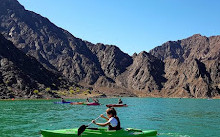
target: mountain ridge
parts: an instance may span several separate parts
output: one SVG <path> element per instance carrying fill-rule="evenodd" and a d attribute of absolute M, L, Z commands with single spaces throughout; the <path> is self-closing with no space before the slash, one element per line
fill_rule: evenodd
<path fill-rule="evenodd" d="M 61 74 L 71 81 L 87 86 L 92 87 L 94 91 L 98 91 L 109 96 L 145 96 L 168 97 L 192 97 L 199 98 L 219 96 L 220 92 L 219 67 L 220 36 L 206 37 L 197 34 L 185 39 L 176 41 L 169 41 L 153 49 L 148 53 L 144 51 L 138 54 L 130 56 L 119 49 L 117 46 L 98 43 L 94 44 L 76 37 L 67 31 L 57 26 L 44 17 L 36 13 L 27 10 L 16 0 L 0 0 L 1 3 L 0 8 L 0 32 L 18 48 L 26 54 L 34 57 L 46 68 L 50 70 Z"/>

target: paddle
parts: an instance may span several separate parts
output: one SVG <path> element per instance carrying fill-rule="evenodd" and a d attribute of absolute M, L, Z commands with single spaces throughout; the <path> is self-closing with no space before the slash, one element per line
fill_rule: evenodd
<path fill-rule="evenodd" d="M 78 132 L 78 136 L 79 136 L 84 132 L 86 128 L 92 124 L 92 122 L 91 122 L 87 125 L 83 125 L 79 127 Z M 99 119 L 101 116 L 101 115 L 95 119 L 95 121 Z M 105 114 L 104 112 L 103 114 Z"/>

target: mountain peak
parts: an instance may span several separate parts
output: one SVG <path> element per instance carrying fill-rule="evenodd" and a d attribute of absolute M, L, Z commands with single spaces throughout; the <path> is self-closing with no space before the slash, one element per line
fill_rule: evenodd
<path fill-rule="evenodd" d="M 208 38 L 205 36 L 200 35 L 202 34 L 196 34 L 192 35 L 193 36 L 186 38 L 189 39 L 199 39 Z"/>
<path fill-rule="evenodd" d="M 0 0 L 0 4 L 1 2 L 0 7 L 1 9 L 7 9 L 7 11 L 10 10 L 17 10 L 24 9 L 24 7 L 16 0 Z M 4 10 L 0 10 L 2 11 Z"/>
<path fill-rule="evenodd" d="M 199 34 L 195 34 L 191 36 L 193 37 L 201 37 L 202 35 L 198 33 Z"/>

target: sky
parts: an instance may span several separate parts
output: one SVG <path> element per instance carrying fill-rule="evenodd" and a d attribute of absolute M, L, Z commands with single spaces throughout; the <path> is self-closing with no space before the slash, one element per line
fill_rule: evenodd
<path fill-rule="evenodd" d="M 168 41 L 174 41 L 183 39 L 191 36 L 195 34 L 200 34 L 206 36 L 220 35 L 220 0 L 17 0 L 28 10 L 33 11 L 47 18 L 56 25 L 68 31 L 76 37 L 86 40 L 95 44 L 97 43 L 101 43 L 118 46 L 122 51 L 131 55 L 136 52 L 148 51 Z"/>

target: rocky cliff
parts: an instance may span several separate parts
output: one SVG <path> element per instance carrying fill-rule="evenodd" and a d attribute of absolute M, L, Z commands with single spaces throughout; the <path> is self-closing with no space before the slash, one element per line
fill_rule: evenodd
<path fill-rule="evenodd" d="M 32 56 L 36 58 L 40 63 L 44 64 L 45 67 L 56 70 L 63 73 L 67 77 L 77 82 L 83 81 L 89 84 L 93 84 L 97 80 L 99 76 L 103 75 L 103 71 L 101 70 L 100 66 L 96 57 L 89 49 L 86 45 L 85 42 L 80 39 L 75 37 L 65 30 L 58 27 L 52 23 L 47 19 L 33 12 L 25 10 L 23 6 L 21 6 L 17 0 L 0 0 L 0 30 L 3 35 L 9 40 L 13 42 L 16 47 L 17 47 L 27 54 Z"/>
<path fill-rule="evenodd" d="M 133 61 L 132 57 L 131 57 L 127 54 L 123 52 L 117 47 L 113 45 L 106 45 L 99 43 L 95 45 L 90 43 L 87 43 L 87 45 L 90 49 L 96 56 L 97 57 L 99 62 L 100 62 L 101 67 L 104 72 L 105 76 L 110 77 L 108 78 L 114 79 L 126 70 L 127 67 L 131 65 Z"/>
<path fill-rule="evenodd" d="M 117 84 L 127 88 L 130 89 L 136 90 L 137 91 L 141 91 L 152 92 L 156 90 L 161 90 L 161 89 L 166 81 L 167 80 L 163 77 L 164 73 L 164 63 L 160 60 L 146 52 L 142 52 L 137 55 L 134 55 L 133 58 L 133 63 L 129 66 L 125 72 L 120 75 L 117 79 Z"/>
<path fill-rule="evenodd" d="M 56 89 L 65 88 L 63 87 L 69 84 L 69 83 L 63 76 L 57 73 L 50 71 L 45 68 L 38 62 L 37 62 L 35 58 L 25 55 L 25 54 L 14 46 L 13 43 L 7 40 L 0 34 L 0 92 L 0 97 L 3 98 L 10 98 L 21 97 L 26 98 L 35 97 L 39 97 L 43 94 L 48 94 L 46 93 L 45 93 L 45 89 L 49 87 L 53 90 L 58 90 Z M 38 90 L 36 91 L 43 93 L 41 94 L 36 94 L 35 95 L 34 90 Z M 55 96 L 53 97 L 57 96 L 51 92 L 49 92 L 50 96 Z"/>
<path fill-rule="evenodd" d="M 215 36 L 209 37 L 201 36 L 200 34 L 196 34 L 191 37 L 182 40 L 176 41 L 170 41 L 166 43 L 161 46 L 155 48 L 150 51 L 151 54 L 161 59 L 165 64 L 165 77 L 167 80 L 162 90 L 166 96 L 195 97 L 211 97 L 220 95 L 220 90 L 219 86 L 220 82 L 220 36 Z"/>

